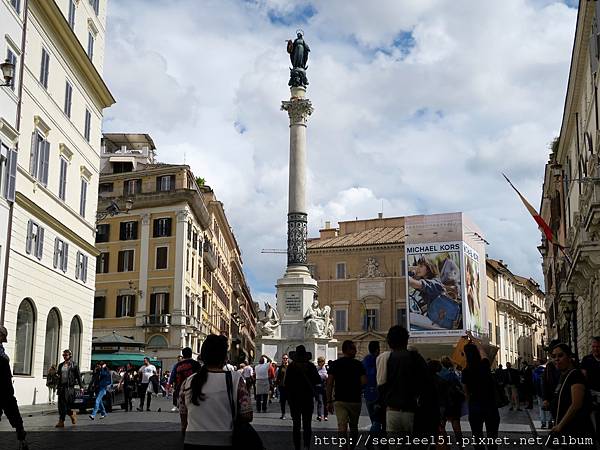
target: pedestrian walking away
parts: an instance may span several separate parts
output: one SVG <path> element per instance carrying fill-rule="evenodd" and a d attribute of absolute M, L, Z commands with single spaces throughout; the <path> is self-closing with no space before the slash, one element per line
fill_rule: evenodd
<path fill-rule="evenodd" d="M 256 408 L 257 412 L 267 412 L 267 403 L 269 391 L 269 373 L 270 363 L 267 356 L 263 355 L 260 359 L 254 370 L 255 372 L 256 404 Z"/>
<path fill-rule="evenodd" d="M 379 434 L 382 430 L 382 413 L 379 401 L 377 382 L 377 375 L 376 360 L 380 353 L 380 345 L 378 341 L 371 341 L 368 345 L 369 354 L 363 359 L 362 363 L 365 369 L 367 380 L 367 384 L 364 390 L 364 397 L 371 424 L 370 432 L 373 434 Z"/>
<path fill-rule="evenodd" d="M 363 387 L 368 383 L 364 365 L 355 359 L 357 350 L 355 344 L 349 340 L 345 340 L 342 345 L 343 356 L 330 364 L 327 388 L 327 395 L 328 413 L 336 413 L 339 438 L 345 438 L 350 444 L 347 448 L 354 449 L 357 442 L 358 436 L 358 424 L 362 402 L 361 395 Z M 348 428 L 350 432 L 350 440 L 348 440 Z"/>
<path fill-rule="evenodd" d="M 57 371 L 59 378 L 57 393 L 58 393 L 58 404 L 59 420 L 55 428 L 63 428 L 67 414 L 69 416 L 73 425 L 76 425 L 77 421 L 76 413 L 71 408 L 74 398 L 76 385 L 82 387 L 82 383 L 79 369 L 76 363 L 72 359 L 72 353 L 70 349 L 65 349 L 62 354 L 64 361 L 59 364 Z"/>
<path fill-rule="evenodd" d="M 315 387 L 321 383 L 321 379 L 314 364 L 310 362 L 312 355 L 308 353 L 303 345 L 298 345 L 295 352 L 291 352 L 290 356 L 292 360 L 287 369 L 283 383 L 287 393 L 290 410 L 293 422 L 293 440 L 295 450 L 301 450 L 301 427 L 303 431 L 302 438 L 305 449 L 309 449 L 312 437 L 312 429 L 311 424 L 314 407 L 314 400 Z"/>
<path fill-rule="evenodd" d="M 175 412 L 178 408 L 178 399 L 181 387 L 187 378 L 200 370 L 200 363 L 192 358 L 193 354 L 191 347 L 187 347 L 182 350 L 182 359 L 174 365 L 169 378 L 169 387 L 174 385 L 173 396 L 174 407 L 171 411 Z"/>
<path fill-rule="evenodd" d="M 104 406 L 103 399 L 106 394 L 108 389 L 112 384 L 112 375 L 104 362 L 99 362 L 96 367 L 94 382 L 94 389 L 96 393 L 96 398 L 95 405 L 92 412 L 89 416 L 91 420 L 94 420 L 97 413 L 100 412 L 101 418 L 105 418 L 107 414 Z"/>
<path fill-rule="evenodd" d="M 0 419 L 3 413 L 7 416 L 10 424 L 16 431 L 20 449 L 27 450 L 28 446 L 26 440 L 26 435 L 16 398 L 15 398 L 9 359 L 5 352 L 3 343 L 7 342 L 8 332 L 4 326 L 0 326 Z"/>
<path fill-rule="evenodd" d="M 597 442 L 600 442 L 600 336 L 592 338 L 591 353 L 583 358 L 581 364 L 581 368 L 582 372 L 586 378 L 589 387 L 592 400 L 592 411 L 591 415 L 595 430 L 595 437 Z"/>
<path fill-rule="evenodd" d="M 51 365 L 46 375 L 46 385 L 48 389 L 48 404 L 55 404 L 56 393 L 57 383 L 57 371 L 55 365 Z"/>
<path fill-rule="evenodd" d="M 180 388 L 179 403 L 182 431 L 184 435 L 184 450 L 207 449 L 233 449 L 233 433 L 234 421 L 232 417 L 231 403 L 234 408 L 233 415 L 237 421 L 247 423 L 253 419 L 251 400 L 247 386 L 241 374 L 223 370 L 228 348 L 227 338 L 223 336 L 209 335 L 202 345 L 200 357 L 203 363 L 202 369 L 188 377 Z M 231 384 L 226 380 L 229 376 Z M 230 391 L 229 384 L 233 387 Z"/>
<path fill-rule="evenodd" d="M 128 363 L 125 371 L 119 384 L 119 388 L 123 390 L 125 398 L 126 411 L 133 411 L 133 405 L 132 398 L 136 388 L 135 381 L 134 367 L 129 363 Z"/>
<path fill-rule="evenodd" d="M 507 393 L 509 397 L 511 404 L 510 411 L 516 410 L 521 411 L 520 405 L 519 392 L 520 378 L 520 374 L 518 370 L 513 368 L 511 362 L 506 362 L 505 377 L 507 389 Z"/>
<path fill-rule="evenodd" d="M 455 435 L 455 440 L 462 443 L 462 431 L 460 422 L 462 405 L 465 399 L 465 397 L 461 382 L 454 369 L 454 364 L 448 356 L 444 356 L 441 360 L 441 370 L 436 374 L 448 383 L 448 388 L 447 395 L 445 399 L 444 412 L 442 418 L 442 430 L 444 435 L 446 435 L 445 431 L 447 422 L 450 422 Z"/>
<path fill-rule="evenodd" d="M 543 395 L 544 397 L 543 377 L 546 365 L 546 361 L 537 361 L 533 363 L 535 367 L 533 371 L 533 381 L 534 391 L 537 398 L 539 414 L 542 429 L 546 429 L 549 425 L 552 420 L 551 414 L 548 408 L 544 406 Z"/>
<path fill-rule="evenodd" d="M 152 394 L 149 390 L 149 385 L 151 381 L 151 377 L 157 376 L 156 367 L 150 363 L 149 357 L 144 357 L 144 364 L 140 368 L 138 372 L 141 380 L 139 384 L 138 393 L 140 400 L 140 404 L 137 410 L 142 412 L 144 409 L 144 403 L 146 399 L 146 411 L 150 411 L 151 396 Z"/>

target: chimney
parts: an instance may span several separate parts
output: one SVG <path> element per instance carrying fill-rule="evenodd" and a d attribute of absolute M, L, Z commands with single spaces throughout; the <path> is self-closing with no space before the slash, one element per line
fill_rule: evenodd
<path fill-rule="evenodd" d="M 378 219 L 383 219 L 383 214 L 384 213 L 380 212 L 378 214 Z"/>
<path fill-rule="evenodd" d="M 326 221 L 325 224 L 325 229 L 330 229 L 331 227 L 331 223 L 330 221 Z"/>
<path fill-rule="evenodd" d="M 320 239 L 328 239 L 333 238 L 338 236 L 338 230 L 335 228 L 331 228 L 331 222 L 326 220 L 325 224 L 325 228 L 320 230 L 319 229 L 320 235 Z"/>

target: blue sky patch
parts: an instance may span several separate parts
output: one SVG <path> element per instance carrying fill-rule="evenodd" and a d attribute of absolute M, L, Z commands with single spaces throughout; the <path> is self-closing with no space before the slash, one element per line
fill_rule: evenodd
<path fill-rule="evenodd" d="M 276 25 L 288 26 L 295 25 L 306 24 L 310 18 L 314 16 L 317 12 L 315 8 L 309 4 L 296 7 L 294 10 L 289 13 L 283 14 L 279 11 L 273 10 L 274 9 L 269 10 L 267 14 L 270 21 Z"/>

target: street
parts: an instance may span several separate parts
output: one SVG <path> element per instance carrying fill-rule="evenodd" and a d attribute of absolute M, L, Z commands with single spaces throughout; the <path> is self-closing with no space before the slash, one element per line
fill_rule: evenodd
<path fill-rule="evenodd" d="M 30 408 L 23 407 L 23 418 L 28 435 L 29 449 L 58 449 L 67 448 L 87 450 L 137 446 L 151 446 L 162 450 L 183 448 L 181 434 L 179 430 L 179 414 L 170 412 L 172 404 L 170 399 L 157 398 L 152 400 L 152 412 L 126 412 L 117 408 L 104 419 L 90 420 L 87 414 L 78 416 L 77 426 L 72 426 L 68 418 L 63 429 L 54 429 L 57 419 L 57 413 L 32 414 L 28 416 L 26 411 L 34 411 Z M 286 420 L 280 420 L 279 403 L 274 402 L 270 405 L 267 413 L 254 413 L 253 425 L 260 434 L 267 450 L 284 449 L 293 449 L 291 429 L 292 423 L 289 412 Z M 541 445 L 521 445 L 520 438 L 535 438 L 527 411 L 511 412 L 506 408 L 502 408 L 501 413 L 500 437 L 507 443 L 500 444 L 500 448 L 541 448 Z M 328 422 L 313 421 L 312 426 L 314 431 L 313 448 L 324 449 L 340 448 L 335 441 L 336 420 L 333 415 Z M 0 449 L 16 449 L 16 439 L 7 420 L 4 417 L 0 424 Z M 362 443 L 367 440 L 370 422 L 364 407 L 359 424 Z M 466 438 L 470 429 L 464 416 L 461 424 Z M 539 427 L 534 410 L 530 410 L 533 423 Z M 48 406 L 44 405 L 44 411 L 48 410 Z M 398 443 L 389 447 L 399 446 Z"/>

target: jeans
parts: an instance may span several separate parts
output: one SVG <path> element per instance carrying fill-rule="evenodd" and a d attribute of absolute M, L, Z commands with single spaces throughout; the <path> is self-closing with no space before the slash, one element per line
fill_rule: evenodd
<path fill-rule="evenodd" d="M 142 409 L 144 408 L 144 402 L 147 396 L 147 409 L 150 409 L 151 399 L 151 393 L 147 392 L 149 383 L 141 383 L 139 387 L 138 394 L 140 398 L 140 404 L 139 408 Z"/>
<path fill-rule="evenodd" d="M 295 450 L 301 450 L 301 426 L 302 424 L 304 448 L 309 448 L 312 436 L 311 422 L 314 406 L 312 400 L 299 403 L 290 403 L 290 409 L 293 422 L 293 439 Z"/>
<path fill-rule="evenodd" d="M 56 387 L 52 386 L 48 386 L 48 402 L 49 404 L 55 402 L 56 392 Z"/>
<path fill-rule="evenodd" d="M 107 392 L 107 388 L 105 387 L 101 387 L 97 395 L 94 408 L 91 414 L 94 418 L 99 411 L 103 417 L 106 415 L 106 411 L 104 406 L 103 401 L 102 401 Z"/>
<path fill-rule="evenodd" d="M 328 415 L 327 407 L 326 402 L 326 393 L 325 386 L 321 385 L 318 385 L 315 390 L 316 408 L 317 416 L 322 417 L 327 417 Z"/>
<path fill-rule="evenodd" d="M 500 421 L 498 410 L 495 406 L 487 405 L 474 404 L 469 404 L 469 413 L 468 418 L 474 438 L 483 438 L 483 426 L 485 422 L 487 438 L 497 438 Z M 487 445 L 489 450 L 497 449 L 497 445 Z M 474 445 L 475 449 L 484 449 L 485 445 Z"/>
<path fill-rule="evenodd" d="M 546 410 L 543 409 L 543 401 L 542 397 L 539 396 L 537 397 L 538 401 L 539 413 L 541 422 L 547 424 L 552 421 L 552 417 L 550 411 Z"/>
<path fill-rule="evenodd" d="M 280 386 L 278 389 L 279 391 L 279 396 L 281 411 L 281 416 L 285 416 L 286 405 L 287 397 L 286 393 L 285 388 Z"/>
<path fill-rule="evenodd" d="M 257 411 L 260 412 L 266 412 L 267 410 L 267 404 L 268 394 L 258 394 L 256 397 L 257 407 Z"/>
<path fill-rule="evenodd" d="M 366 405 L 370 420 L 371 420 L 371 424 L 370 433 L 378 433 L 382 431 L 382 423 L 380 422 L 380 418 L 375 412 L 375 408 L 377 404 L 376 400 L 371 401 L 366 401 Z"/>

